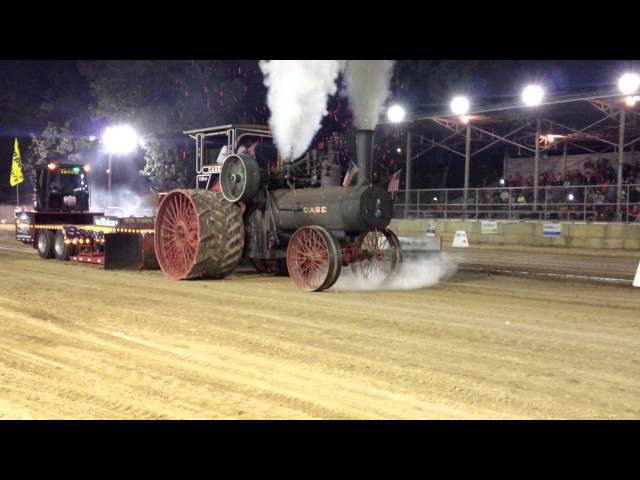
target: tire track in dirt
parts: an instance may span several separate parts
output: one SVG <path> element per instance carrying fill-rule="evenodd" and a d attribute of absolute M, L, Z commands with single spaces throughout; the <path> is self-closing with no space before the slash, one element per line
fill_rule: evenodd
<path fill-rule="evenodd" d="M 156 272 L 106 272 L 88 267 L 0 253 L 0 276 L 6 285 L 0 292 L 0 356 L 0 376 L 7 388 L 0 391 L 0 416 L 47 418 L 637 418 L 640 413 L 640 367 L 637 292 L 619 286 L 463 273 L 429 290 L 386 292 L 328 292 L 316 295 L 299 292 L 288 279 L 263 277 L 239 272 L 226 281 L 171 283 Z M 82 291 L 71 298 L 55 294 L 61 291 Z"/>

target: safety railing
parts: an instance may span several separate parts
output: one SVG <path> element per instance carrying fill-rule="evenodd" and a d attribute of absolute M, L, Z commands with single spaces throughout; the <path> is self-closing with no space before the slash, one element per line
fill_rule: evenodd
<path fill-rule="evenodd" d="M 584 221 L 640 222 L 640 184 L 623 185 L 618 206 L 617 189 L 615 185 L 597 186 L 555 186 L 539 187 L 536 196 L 534 187 L 513 187 L 469 188 L 465 198 L 465 189 L 427 189 L 398 191 L 394 206 L 394 218 L 445 218 L 490 219 L 513 219 Z"/>

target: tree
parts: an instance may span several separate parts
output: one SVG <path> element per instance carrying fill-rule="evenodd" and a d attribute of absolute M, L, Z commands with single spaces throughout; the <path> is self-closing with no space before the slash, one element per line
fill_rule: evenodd
<path fill-rule="evenodd" d="M 266 110 L 261 108 L 265 97 L 261 74 L 258 69 L 257 61 L 178 61 L 117 61 L 81 62 L 80 70 L 89 82 L 96 101 L 92 108 L 92 116 L 111 122 L 129 122 L 145 137 L 145 159 L 147 164 L 141 172 L 150 178 L 153 189 L 164 189 L 171 185 L 186 187 L 190 185 L 191 176 L 184 173 L 183 168 L 193 169 L 193 145 L 185 142 L 184 130 L 230 123 L 253 123 L 266 121 Z"/>
<path fill-rule="evenodd" d="M 145 159 L 146 163 L 144 168 L 140 173 L 150 178 L 152 190 L 158 192 L 165 192 L 177 188 L 184 188 L 192 185 L 195 174 L 193 166 L 193 156 L 187 154 L 186 148 L 180 151 L 173 145 L 167 145 L 152 138 L 145 142 Z"/>
<path fill-rule="evenodd" d="M 89 138 L 73 136 L 70 126 L 72 122 L 66 122 L 62 127 L 58 126 L 51 121 L 40 135 L 31 134 L 31 145 L 27 150 L 27 154 L 23 156 L 23 169 L 34 185 L 35 183 L 35 167 L 39 165 L 43 165 L 53 161 L 62 161 L 74 163 L 78 163 L 83 162 L 83 155 L 93 146 L 93 142 Z"/>

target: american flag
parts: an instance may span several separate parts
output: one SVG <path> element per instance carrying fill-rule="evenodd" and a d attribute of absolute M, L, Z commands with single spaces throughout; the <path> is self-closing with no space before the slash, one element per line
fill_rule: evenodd
<path fill-rule="evenodd" d="M 350 185 L 352 181 L 354 176 L 360 171 L 359 167 L 355 164 L 354 164 L 352 160 L 350 167 L 345 175 L 342 185 L 344 187 L 348 186 Z"/>
<path fill-rule="evenodd" d="M 389 182 L 388 187 L 388 191 L 392 193 L 392 197 L 395 199 L 399 190 L 400 177 L 399 173 L 403 170 L 401 169 L 394 173 Z"/>

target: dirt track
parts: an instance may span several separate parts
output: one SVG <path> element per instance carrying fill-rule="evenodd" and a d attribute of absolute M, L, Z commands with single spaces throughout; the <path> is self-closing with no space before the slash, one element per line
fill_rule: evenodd
<path fill-rule="evenodd" d="M 640 256 L 640 252 L 629 250 L 610 250 L 602 249 L 598 250 L 542 247 L 529 247 L 478 245 L 468 248 L 445 248 L 447 255 L 459 264 L 471 269 L 499 272 L 525 272 L 531 274 L 539 274 L 557 276 L 571 276 L 583 278 L 595 277 L 601 279 L 615 279 L 632 281 L 635 275 Z"/>
<path fill-rule="evenodd" d="M 463 272 L 433 288 L 408 291 L 303 293 L 286 278 L 270 278 L 241 272 L 224 281 L 170 282 L 159 272 L 102 271 L 95 267 L 43 260 L 13 240 L 8 233 L 0 231 L 0 418 L 435 418 L 640 418 L 640 290 L 621 284 L 605 284 Z"/>

